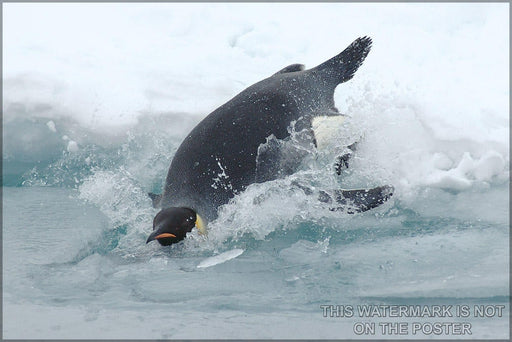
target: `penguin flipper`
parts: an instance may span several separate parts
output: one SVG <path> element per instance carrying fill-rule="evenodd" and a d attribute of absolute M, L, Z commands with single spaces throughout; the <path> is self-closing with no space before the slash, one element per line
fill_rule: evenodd
<path fill-rule="evenodd" d="M 325 62 L 312 69 L 320 74 L 330 85 L 335 86 L 351 79 L 362 64 L 371 49 L 372 40 L 368 37 L 363 37 L 357 39 L 353 42 L 343 51 L 339 54 Z"/>
<path fill-rule="evenodd" d="M 359 212 L 364 212 L 379 206 L 389 199 L 393 195 L 394 187 L 389 185 L 381 186 L 370 189 L 337 190 L 335 190 L 333 196 L 324 191 L 320 192 L 319 201 L 326 203 L 332 203 L 333 199 L 336 204 L 340 206 L 329 209 L 333 211 L 343 210 L 350 214 L 353 214 Z"/>
<path fill-rule="evenodd" d="M 305 68 L 306 67 L 302 64 L 292 64 L 280 70 L 273 75 L 288 73 L 292 72 L 303 71 Z"/>
<path fill-rule="evenodd" d="M 151 192 L 147 195 L 151 198 L 153 207 L 155 208 L 159 208 L 160 207 L 162 195 L 160 194 L 158 194 L 152 193 Z"/>

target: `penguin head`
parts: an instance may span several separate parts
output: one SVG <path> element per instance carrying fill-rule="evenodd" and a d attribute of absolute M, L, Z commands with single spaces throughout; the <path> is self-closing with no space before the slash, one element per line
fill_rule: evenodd
<path fill-rule="evenodd" d="M 146 242 L 146 244 L 156 239 L 161 245 L 166 246 L 183 240 L 188 232 L 191 232 L 195 226 L 201 234 L 205 234 L 205 226 L 200 216 L 193 210 L 189 208 L 179 207 L 171 207 L 162 210 L 156 215 L 153 221 L 153 231 L 149 236 Z"/>

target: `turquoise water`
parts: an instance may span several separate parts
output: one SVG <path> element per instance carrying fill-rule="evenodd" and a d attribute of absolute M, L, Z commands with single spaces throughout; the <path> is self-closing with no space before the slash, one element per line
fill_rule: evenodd
<path fill-rule="evenodd" d="M 319 154 L 317 163 L 287 179 L 253 186 L 222 209 L 219 219 L 211 224 L 208 239 L 193 235 L 183 243 L 168 247 L 145 243 L 155 210 L 144 192 L 159 189 L 169 159 L 179 139 L 162 139 L 166 130 L 153 126 L 151 138 L 140 127 L 106 146 L 85 145 L 79 152 L 62 154 L 33 164 L 22 173 L 15 160 L 4 159 L 5 183 L 3 189 L 3 258 L 4 338 L 350 338 L 387 337 L 377 330 L 376 335 L 357 335 L 353 326 L 359 322 L 414 322 L 412 318 L 323 317 L 322 305 L 433 305 L 506 306 L 502 317 L 419 318 L 419 322 L 471 322 L 473 338 L 506 338 L 508 334 L 508 183 L 459 192 L 430 188 L 419 189 L 412 200 L 399 189 L 390 202 L 375 210 L 355 215 L 332 212 L 304 194 L 291 189 L 289 183 L 295 179 L 323 185 L 338 181 L 334 176 L 325 176 L 327 156 Z M 244 252 L 234 259 L 206 268 L 196 267 L 206 258 L 239 248 Z M 343 176 L 351 182 L 364 179 L 356 168 Z M 426 335 L 419 333 L 408 338 L 461 337 L 454 335 Z M 146 152 L 156 145 L 152 154 Z"/>

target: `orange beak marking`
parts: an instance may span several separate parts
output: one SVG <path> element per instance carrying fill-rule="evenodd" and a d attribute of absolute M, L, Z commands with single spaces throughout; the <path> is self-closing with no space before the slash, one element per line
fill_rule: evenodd
<path fill-rule="evenodd" d="M 169 233 L 163 233 L 158 235 L 155 238 L 155 239 L 166 238 L 170 237 L 175 238 L 177 237 L 173 234 Z"/>

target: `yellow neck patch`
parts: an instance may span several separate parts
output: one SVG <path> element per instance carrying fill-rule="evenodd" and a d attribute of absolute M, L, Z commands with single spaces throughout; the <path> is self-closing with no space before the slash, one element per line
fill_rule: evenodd
<path fill-rule="evenodd" d="M 202 218 L 196 213 L 196 220 L 195 224 L 198 229 L 200 233 L 200 234 L 205 235 L 207 234 L 206 227 L 206 226 Z"/>

